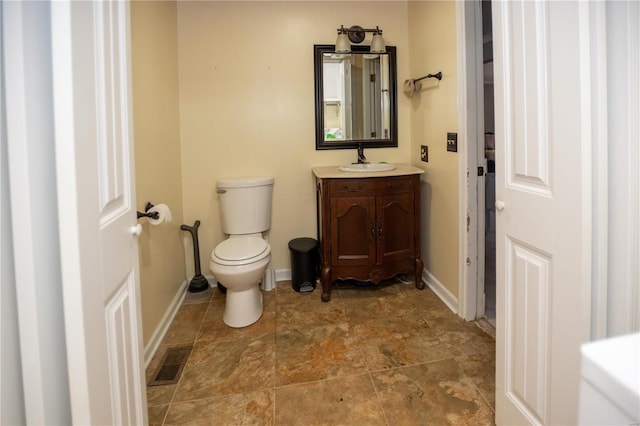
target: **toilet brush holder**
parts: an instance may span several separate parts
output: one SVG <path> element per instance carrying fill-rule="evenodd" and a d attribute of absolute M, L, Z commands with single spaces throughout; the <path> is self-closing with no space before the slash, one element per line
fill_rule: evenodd
<path fill-rule="evenodd" d="M 181 230 L 190 232 L 193 242 L 193 249 L 195 268 L 195 274 L 189 284 L 188 291 L 192 293 L 196 293 L 204 291 L 209 288 L 209 284 L 206 278 L 201 273 L 198 237 L 198 228 L 200 225 L 200 221 L 196 220 L 193 226 L 181 225 Z"/>

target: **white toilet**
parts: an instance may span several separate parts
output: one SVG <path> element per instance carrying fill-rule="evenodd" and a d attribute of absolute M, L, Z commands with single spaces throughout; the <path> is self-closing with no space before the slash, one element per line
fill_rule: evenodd
<path fill-rule="evenodd" d="M 226 289 L 226 301 L 223 319 L 228 326 L 239 328 L 253 324 L 259 319 L 263 311 L 262 293 L 259 287 L 259 283 L 271 259 L 271 247 L 261 233 L 270 228 L 271 220 L 272 194 L 274 181 L 273 177 L 249 177 L 251 178 L 223 179 L 218 181 L 217 190 L 219 197 L 222 231 L 230 236 L 214 248 L 210 261 L 210 269 L 216 278 Z"/>

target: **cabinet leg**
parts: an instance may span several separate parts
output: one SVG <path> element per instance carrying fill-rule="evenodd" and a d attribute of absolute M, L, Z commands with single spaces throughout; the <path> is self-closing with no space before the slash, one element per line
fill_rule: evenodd
<path fill-rule="evenodd" d="M 323 302 L 329 302 L 331 299 L 331 288 L 330 271 L 330 267 L 323 267 L 321 274 L 321 280 L 323 291 L 321 298 Z"/>
<path fill-rule="evenodd" d="M 424 264 L 421 258 L 422 257 L 417 257 L 416 260 L 415 280 L 415 284 L 417 289 L 422 290 L 425 288 L 425 284 L 422 280 L 422 273 Z"/>

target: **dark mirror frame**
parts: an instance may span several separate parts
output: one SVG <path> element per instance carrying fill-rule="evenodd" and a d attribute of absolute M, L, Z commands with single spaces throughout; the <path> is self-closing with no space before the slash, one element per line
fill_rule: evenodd
<path fill-rule="evenodd" d="M 341 141 L 337 140 L 326 141 L 324 138 L 324 111 L 323 98 L 324 94 L 323 81 L 323 53 L 335 53 L 335 45 L 314 45 L 314 69 L 315 91 L 316 145 L 316 150 L 345 149 L 354 149 L 361 145 L 365 148 L 373 148 L 398 147 L 397 91 L 396 46 L 386 46 L 386 51 L 389 55 L 389 83 L 390 91 L 389 95 L 390 105 L 390 133 L 391 137 L 387 139 L 354 139 Z M 365 46 L 351 45 L 352 53 L 366 53 L 370 52 L 369 46 Z"/>

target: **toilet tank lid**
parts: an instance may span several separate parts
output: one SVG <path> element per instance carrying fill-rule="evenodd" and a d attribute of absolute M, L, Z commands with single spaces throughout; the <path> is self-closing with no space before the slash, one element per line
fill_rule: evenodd
<path fill-rule="evenodd" d="M 221 259 L 231 261 L 238 261 L 247 260 L 258 256 L 268 249 L 268 243 L 262 238 L 258 236 L 253 236 L 251 237 L 238 237 L 230 238 L 222 242 L 215 247 L 214 252 L 215 256 Z"/>
<path fill-rule="evenodd" d="M 273 177 L 243 177 L 241 178 L 227 178 L 218 180 L 217 184 L 218 188 L 227 188 L 250 187 L 271 185 L 275 182 Z"/>

